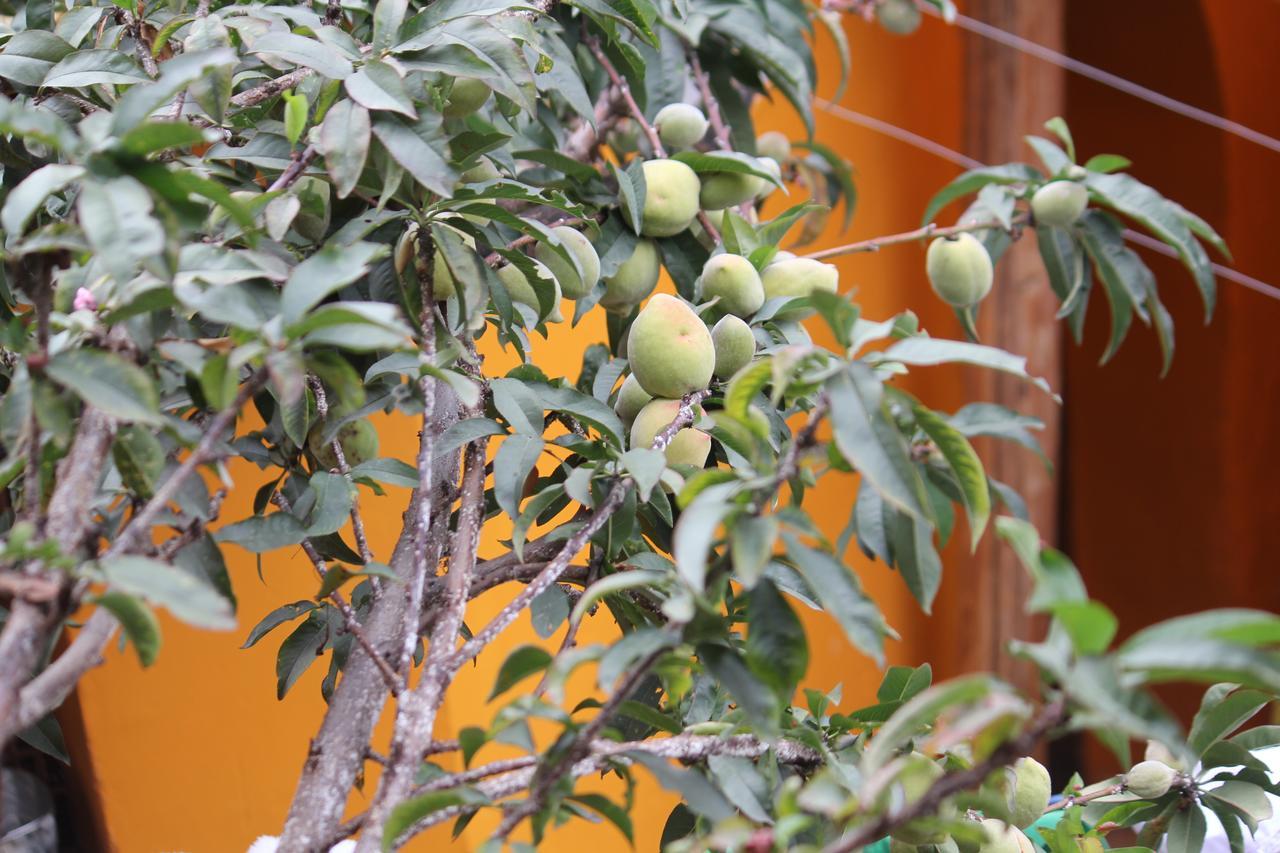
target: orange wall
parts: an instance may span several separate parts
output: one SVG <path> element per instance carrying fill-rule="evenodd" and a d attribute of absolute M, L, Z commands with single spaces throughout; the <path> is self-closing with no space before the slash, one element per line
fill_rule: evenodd
<path fill-rule="evenodd" d="M 249 651 L 238 649 L 248 629 L 273 607 L 314 594 L 313 571 L 300 554 L 276 553 L 265 560 L 260 582 L 252 555 L 230 548 L 229 563 L 239 600 L 240 629 L 230 634 L 196 632 L 164 618 L 165 646 L 157 664 L 144 674 L 130 653 L 108 652 L 108 664 L 90 674 L 79 687 L 95 788 L 113 848 L 127 853 L 180 849 L 200 853 L 243 850 L 257 834 L 278 832 L 310 737 L 323 713 L 318 686 L 325 667 L 314 666 L 281 703 L 274 699 L 274 657 L 284 633 L 279 631 Z M 855 20 L 848 23 L 854 58 L 854 83 L 843 102 L 956 147 L 960 141 L 961 59 L 959 35 L 930 18 L 914 39 L 898 39 Z M 956 172 L 943 162 L 818 112 L 818 138 L 833 145 L 855 164 L 861 200 L 851 233 L 839 236 L 833 226 L 820 243 L 825 245 L 913 228 L 930 194 Z M 953 319 L 928 295 L 921 246 L 840 259 L 842 289 L 856 288 L 867 316 L 880 319 L 911 305 L 937 334 L 958 335 Z M 808 683 L 823 690 L 843 682 L 846 707 L 869 698 L 880 678 L 872 663 L 853 652 L 826 617 L 806 614 L 813 653 Z M 890 645 L 891 661 L 914 663 L 927 658 L 926 621 L 894 573 L 851 552 L 850 560 L 894 627 L 911 640 Z M 463 669 L 445 707 L 438 734 L 448 738 L 459 726 L 487 722 L 492 712 L 483 703 L 505 649 L 535 639 L 526 619 L 473 668 Z M 576 375 L 583 344 L 603 337 L 603 324 L 597 316 L 575 331 L 562 327 L 534 349 L 538 363 L 551 374 Z M 811 504 L 832 537 L 845 525 L 855 489 L 849 477 L 831 476 L 811 496 Z M 649 784 L 641 790 L 636 818 L 637 850 L 654 850 L 673 798 Z M 396 494 L 365 510 L 374 552 L 389 552 L 404 495 Z M 598 844 L 621 850 L 624 843 L 613 828 L 579 823 L 556 834 L 556 845 Z M 232 520 L 248 515 L 251 495 L 263 476 L 250 465 L 231 467 L 238 486 L 223 515 Z M 412 459 L 415 429 L 401 419 L 381 422 L 383 454 Z M 937 407 L 958 405 L 955 387 L 937 374 L 914 381 L 914 389 Z M 785 106 L 764 105 L 759 123 L 801 136 L 799 124 Z M 475 601 L 467 613 L 470 625 L 481 624 L 497 610 L 510 591 L 497 590 Z M 824 94 L 833 92 L 837 65 L 824 35 L 819 45 Z M 608 636 L 612 627 L 599 617 L 584 632 L 584 641 Z M 449 842 L 445 833 L 418 841 L 411 849 L 429 850 Z M 489 370 L 507 362 L 489 345 Z M 469 847 L 484 839 L 480 826 L 465 835 Z M 498 524 L 486 539 L 485 552 L 494 549 Z M 385 714 L 379 736 L 384 743 L 390 728 Z M 599 780 L 583 780 L 583 788 L 600 788 Z M 365 802 L 359 794 L 352 796 L 353 811 Z"/>

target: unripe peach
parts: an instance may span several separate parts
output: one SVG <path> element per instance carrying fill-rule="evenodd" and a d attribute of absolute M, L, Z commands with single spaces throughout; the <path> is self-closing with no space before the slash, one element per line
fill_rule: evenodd
<path fill-rule="evenodd" d="M 979 848 L 979 853 L 1035 853 L 1035 848 L 1030 839 L 1016 828 L 1004 822 L 992 819 L 984 819 L 982 825 L 986 838 Z"/>
<path fill-rule="evenodd" d="M 577 299 L 588 294 L 600 278 L 600 259 L 595 249 L 584 234 L 568 226 L 558 226 L 551 231 L 561 242 L 562 246 L 572 254 L 582 271 L 580 276 L 577 269 L 549 246 L 540 242 L 535 248 L 533 254 L 551 270 L 566 297 Z"/>
<path fill-rule="evenodd" d="M 715 351 L 715 363 L 714 374 L 723 379 L 727 379 L 749 364 L 755 354 L 756 344 L 751 328 L 745 321 L 731 314 L 721 318 L 712 329 L 712 335 Z"/>
<path fill-rule="evenodd" d="M 749 316 L 759 310 L 765 299 L 764 288 L 759 274 L 749 260 L 743 256 L 725 253 L 713 256 L 705 263 L 701 276 L 701 293 L 704 300 L 719 298 L 718 307 L 727 313 L 741 317 Z"/>
<path fill-rule="evenodd" d="M 657 398 L 648 403 L 636 416 L 631 428 L 630 448 L 650 448 L 658 435 L 663 432 L 675 419 L 680 407 L 680 400 Z M 706 433 L 691 427 L 686 427 L 679 430 L 664 450 L 669 465 L 690 465 L 696 467 L 704 467 L 710 450 L 711 438 Z"/>
<path fill-rule="evenodd" d="M 488 99 L 491 93 L 489 86 L 482 81 L 477 79 L 463 77 L 455 80 L 443 110 L 445 116 L 451 118 L 459 118 L 472 114 L 482 106 Z"/>
<path fill-rule="evenodd" d="M 646 193 L 642 213 L 641 232 L 644 236 L 655 237 L 673 236 L 687 229 L 698 213 L 701 184 L 697 175 L 690 167 L 679 161 L 667 159 L 656 159 L 643 162 L 642 167 L 646 185 Z M 623 217 L 630 223 L 628 207 L 623 205 Z"/>
<path fill-rule="evenodd" d="M 756 141 L 756 153 L 762 157 L 771 158 L 780 164 L 789 159 L 791 152 L 791 145 L 786 135 L 778 131 L 767 131 L 759 136 Z"/>
<path fill-rule="evenodd" d="M 735 206 L 754 199 L 767 183 L 763 179 L 751 174 L 734 172 L 716 172 L 708 175 L 702 180 L 699 201 L 702 208 L 706 210 L 719 210 Z"/>
<path fill-rule="evenodd" d="M 954 237 L 941 237 L 934 240 L 929 247 L 926 258 L 926 271 L 932 287 L 937 295 L 945 302 L 955 307 L 962 308 L 975 305 L 987 295 L 992 287 L 994 271 L 990 256 L 980 241 L 970 233 L 962 233 Z"/>
<path fill-rule="evenodd" d="M 1008 822 L 1019 829 L 1024 829 L 1040 818 L 1048 804 L 1052 792 L 1050 776 L 1046 768 L 1035 759 L 1029 756 L 1018 759 L 1013 765 L 1014 777 L 1014 785 L 1010 816 Z"/>
<path fill-rule="evenodd" d="M 777 161 L 768 157 L 757 158 L 757 164 L 761 170 L 770 174 L 777 181 L 781 181 L 781 167 Z M 774 181 L 767 181 L 762 179 L 758 190 L 755 196 L 756 200 L 763 200 L 773 193 L 778 187 Z"/>
<path fill-rule="evenodd" d="M 625 424 L 630 425 L 635 419 L 638 414 L 653 398 L 648 392 L 643 389 L 635 378 L 634 374 L 629 374 L 623 382 L 618 391 L 614 406 L 614 411 Z"/>
<path fill-rule="evenodd" d="M 713 342 L 708 328 L 686 303 L 670 295 L 658 294 L 651 298 L 631 326 L 628 338 L 628 358 L 633 375 L 646 392 L 658 397 L 677 399 L 688 393 L 706 388 L 712 376 L 715 358 Z"/>
<path fill-rule="evenodd" d="M 411 225 L 402 235 L 398 241 L 394 253 L 394 264 L 397 275 L 403 275 L 411 262 L 420 280 L 425 274 L 425 266 L 418 250 L 417 235 L 418 230 L 416 225 Z M 437 247 L 433 260 L 432 290 L 435 301 L 443 301 L 456 295 L 456 284 L 452 274 L 444 259 L 442 251 Z M 468 247 L 475 249 L 475 239 L 469 234 L 458 231 L 459 236 Z"/>
<path fill-rule="evenodd" d="M 691 148 L 705 136 L 708 126 L 708 120 L 701 110 L 691 104 L 683 103 L 672 103 L 663 107 L 655 116 L 653 126 L 664 146 L 678 149 Z"/>
<path fill-rule="evenodd" d="M 661 272 L 661 258 L 657 246 L 652 240 L 642 239 L 637 242 L 631 257 L 622 263 L 615 274 L 605 279 L 606 291 L 599 303 L 608 310 L 625 313 L 648 296 L 656 286 Z"/>
<path fill-rule="evenodd" d="M 512 302 L 530 306 L 537 313 L 541 311 L 537 292 L 533 284 L 519 268 L 511 263 L 497 270 L 497 276 L 503 284 Z M 553 307 L 546 318 L 549 322 L 558 322 L 563 320 L 559 304 L 562 297 L 561 287 L 557 278 L 547 266 L 534 259 L 533 263 L 542 287 L 549 281 L 554 288 L 554 296 Z"/>
<path fill-rule="evenodd" d="M 1089 199 L 1087 189 L 1081 184 L 1068 180 L 1058 180 L 1046 184 L 1036 191 L 1031 200 L 1030 205 L 1036 223 L 1060 227 L 1067 227 L 1076 222 L 1086 209 Z"/>
<path fill-rule="evenodd" d="M 1168 793 L 1177 777 L 1177 771 L 1160 761 L 1146 760 L 1135 765 L 1129 770 L 1124 779 L 1126 790 L 1143 799 L 1157 799 Z"/>
<path fill-rule="evenodd" d="M 922 15 L 914 0 L 883 0 L 877 7 L 877 18 L 882 26 L 890 32 L 899 35 L 908 35 L 916 31 L 921 23 Z"/>
<path fill-rule="evenodd" d="M 481 158 L 477 165 L 461 174 L 459 180 L 460 184 L 479 183 L 495 180 L 501 176 L 496 166 L 488 158 Z"/>
<path fill-rule="evenodd" d="M 766 299 L 781 297 L 807 297 L 816 290 L 836 292 L 838 285 L 838 269 L 833 265 L 809 258 L 793 257 L 775 260 L 765 268 L 762 278 Z"/>
<path fill-rule="evenodd" d="M 348 467 L 354 467 L 376 457 L 379 449 L 379 439 L 376 429 L 366 420 L 353 420 L 340 427 L 336 435 Z M 327 470 L 337 468 L 339 464 L 331 443 L 322 441 L 324 429 L 322 423 L 311 430 L 307 442 L 308 448 L 320 467 Z"/>

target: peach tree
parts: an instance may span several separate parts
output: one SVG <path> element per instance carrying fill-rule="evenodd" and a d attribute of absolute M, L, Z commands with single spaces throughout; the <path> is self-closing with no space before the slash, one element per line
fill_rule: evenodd
<path fill-rule="evenodd" d="M 1110 830 L 1141 825 L 1140 845 L 1196 850 L 1212 811 L 1236 846 L 1269 812 L 1270 779 L 1252 751 L 1280 740 L 1274 727 L 1237 731 L 1280 690 L 1277 618 L 1249 610 L 1193 614 L 1114 643 L 1116 623 L 1064 555 L 1042 544 L 1012 490 L 988 478 L 971 440 L 982 435 L 1034 446 L 1034 420 L 986 401 L 938 412 L 902 388 L 901 376 L 951 362 L 1032 378 L 1023 359 L 987 343 L 930 336 L 913 314 L 868 319 L 834 266 L 804 252 L 834 211 L 852 214 L 850 168 L 819 140 L 755 133 L 750 107 L 761 96 L 787 99 L 811 129 L 815 30 L 843 45 L 849 15 L 904 33 L 919 25 L 920 7 L 907 0 L 847 0 L 817 8 L 797 0 L 346 1 L 311 4 L 38 0 L 13 5 L 0 52 L 4 342 L 0 410 L 0 745 L 15 737 L 57 751 L 52 713 L 119 634 L 146 666 L 161 652 L 156 608 L 203 629 L 256 623 L 246 643 L 277 642 L 280 697 L 309 666 L 323 667 L 327 713 L 305 756 L 279 848 L 318 851 L 353 836 L 360 851 L 396 848 L 427 827 L 489 815 L 492 848 L 528 849 L 561 821 L 604 818 L 631 837 L 630 804 L 577 788 L 584 775 L 651 776 L 683 798 L 662 833 L 668 850 L 862 849 L 1021 851 L 1033 843 L 1021 831 L 1050 809 L 1062 818 L 1036 835 L 1045 850 L 1095 850 Z M 1173 331 L 1151 272 L 1123 240 L 1126 225 L 1146 230 L 1176 250 L 1211 311 L 1215 284 L 1203 242 L 1224 249 L 1208 224 L 1125 173 L 1125 159 L 1103 154 L 1081 163 L 1063 122 L 1030 142 L 1039 161 L 972 170 L 941 190 L 920 229 L 824 251 L 823 256 L 929 240 L 926 274 L 969 331 L 1003 253 L 1016 239 L 1036 240 L 1062 316 L 1078 334 L 1095 289 L 1110 303 L 1112 354 L 1136 317 L 1157 329 L 1168 363 Z M 887 668 L 871 705 L 853 710 L 805 681 L 808 648 L 798 609 L 825 610 L 855 650 L 880 662 L 893 631 L 844 558 L 851 544 L 891 567 L 927 609 L 941 582 L 943 544 L 1000 536 L 1035 580 L 1027 609 L 1047 615 L 1048 631 L 1011 649 L 1036 664 L 1042 686 L 1030 696 L 984 673 L 933 685 L 929 666 Z M 500 663 L 493 714 L 450 738 L 435 723 L 457 673 L 528 611 L 545 643 L 521 646 Z M 271 558 L 300 549 L 317 572 L 314 597 L 238 616 L 223 552 L 233 547 Z M 1074 780 L 1052 808 L 1048 775 L 1030 755 L 1045 738 L 1092 731 L 1129 767 L 1132 743 L 1150 742 L 1147 759 L 1113 780 Z M 607 338 L 584 349 L 577 376 L 550 376 L 532 355 L 550 328 L 604 314 Z M 846 529 L 833 539 L 806 511 L 805 493 L 831 472 L 859 475 Z M 369 545 L 363 514 L 390 487 L 407 495 L 398 542 L 385 554 Z M 1172 679 L 1210 684 L 1192 726 L 1184 731 L 1149 690 Z M 369 417 L 383 411 L 418 439 L 411 458 L 383 457 Z M 510 593 L 496 617 L 468 622 L 468 601 L 500 585 Z M 251 517 L 222 517 L 229 490 L 253 490 Z M 592 676 L 596 698 L 572 705 L 565 682 L 580 671 Z M 586 619 L 616 625 L 612 642 L 577 642 Z M 395 720 L 390 745 L 372 743 L 374 723 L 389 704 Z M 348 796 L 369 770 L 366 811 L 347 816 Z M 515 759 L 472 760 L 491 741 L 520 753 Z M 520 364 L 501 374 L 484 363 L 502 349 Z M 955 225 L 933 224 L 957 200 L 968 200 Z M 479 555 L 486 531 L 501 530 L 500 551 Z"/>

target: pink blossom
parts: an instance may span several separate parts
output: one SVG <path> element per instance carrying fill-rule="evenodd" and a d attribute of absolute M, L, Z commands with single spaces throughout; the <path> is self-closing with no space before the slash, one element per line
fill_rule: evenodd
<path fill-rule="evenodd" d="M 95 310 L 97 306 L 96 298 L 90 290 L 81 286 L 77 291 L 74 298 L 73 306 L 75 310 Z"/>

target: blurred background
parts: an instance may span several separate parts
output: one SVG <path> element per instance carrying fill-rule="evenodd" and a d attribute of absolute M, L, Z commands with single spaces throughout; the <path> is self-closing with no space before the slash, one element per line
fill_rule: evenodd
<path fill-rule="evenodd" d="M 911 389 L 933 407 L 953 409 L 975 398 L 1001 402 L 1046 420 L 1041 439 L 1055 462 L 1056 477 L 1026 450 L 980 446 L 991 475 L 1022 490 L 1043 537 L 1076 560 L 1091 590 L 1119 616 L 1121 638 L 1153 622 L 1196 609 L 1239 605 L 1280 611 L 1280 586 L 1272 579 L 1280 535 L 1275 436 L 1280 430 L 1280 371 L 1272 369 L 1280 306 L 1280 254 L 1275 207 L 1280 189 L 1280 152 L 1120 92 L 973 30 L 995 27 L 1274 138 L 1280 136 L 1275 81 L 1280 80 L 1280 4 L 1272 0 L 972 0 L 960 3 L 968 29 L 927 16 L 919 32 L 903 39 L 853 17 L 844 23 L 853 56 L 853 80 L 839 103 L 830 103 L 840 66 L 828 36 L 817 36 L 820 73 L 817 137 L 851 160 L 860 197 L 851 229 L 838 233 L 836 216 L 815 248 L 916 228 L 929 197 L 970 163 L 1033 158 L 1021 139 L 1057 114 L 1067 118 L 1083 158 L 1109 151 L 1130 157 L 1134 175 L 1205 218 L 1225 236 L 1235 258 L 1217 260 L 1259 281 L 1220 281 L 1219 309 L 1208 326 L 1191 280 L 1176 262 L 1142 249 L 1177 324 L 1177 356 L 1163 380 L 1154 334 L 1137 327 L 1112 363 L 1099 367 L 1109 321 L 1102 300 L 1094 300 L 1081 346 L 1063 336 L 1033 245 L 1007 258 L 980 325 L 984 340 L 1028 356 L 1032 373 L 1046 377 L 1064 398 L 1061 409 L 1039 392 L 959 370 L 913 376 Z M 318 686 L 325 667 L 313 667 L 281 702 L 275 698 L 275 655 L 283 632 L 246 651 L 239 648 L 250 627 L 276 606 L 315 594 L 311 568 L 300 555 L 272 555 L 259 567 L 253 555 L 230 549 L 241 626 L 237 635 L 195 632 L 164 617 L 165 654 L 143 675 L 133 656 L 113 651 L 60 712 L 71 767 L 20 748 L 5 760 L 45 779 L 54 793 L 64 850 L 242 852 L 259 833 L 278 833 L 312 732 L 324 711 Z M 933 616 L 921 613 L 896 575 L 851 549 L 847 559 L 906 641 L 890 644 L 891 663 L 933 662 L 936 679 L 983 667 L 1020 681 L 1026 674 L 1003 650 L 1008 639 L 1037 636 L 1038 627 L 1020 611 L 1027 584 L 1008 554 L 986 546 L 975 557 L 954 546 L 944 556 L 944 582 Z M 958 323 L 927 287 L 922 244 L 840 259 L 842 288 L 855 287 L 865 316 L 878 320 L 910 307 L 934 335 L 960 337 Z M 880 674 L 816 614 L 808 613 L 812 659 L 807 685 L 824 690 L 843 684 L 843 706 L 855 708 L 872 696 Z M 441 738 L 492 716 L 483 702 L 505 650 L 536 639 L 525 618 L 519 631 L 462 674 L 441 719 Z M 539 342 L 534 356 L 549 374 L 576 376 L 582 346 L 605 336 L 598 318 Z M 1109 757 L 1086 741 L 1065 741 L 1049 755 L 1056 780 L 1078 770 L 1087 778 L 1113 772 Z M 653 851 L 675 798 L 649 784 L 638 790 L 637 849 Z M 833 476 L 811 497 L 834 536 L 846 522 L 856 484 Z M 612 827 L 583 825 L 553 832 L 546 849 L 623 848 L 625 841 Z M 372 514 L 371 543 L 387 550 L 395 534 L 405 495 L 392 493 Z M 383 454 L 411 458 L 415 437 L 411 424 L 381 420 Z M 802 139 L 802 126 L 784 105 L 761 103 L 756 124 Z M 452 843 L 446 827 L 407 849 L 472 848 L 487 836 L 479 822 Z M 240 506 L 227 506 L 224 518 L 244 517 L 261 471 L 235 468 Z M 511 592 L 499 588 L 474 602 L 468 620 L 485 620 Z M 1165 700 L 1185 718 L 1195 709 L 1198 693 L 1169 691 Z M 487 367 L 505 369 L 490 335 Z M 907 142 L 903 130 L 943 147 Z M 599 639 L 612 631 L 604 622 L 589 627 Z M 947 225 L 960 214 L 954 206 L 939 217 Z"/>

